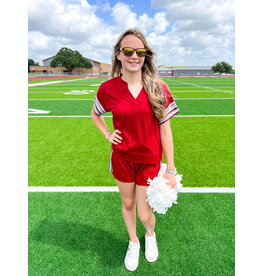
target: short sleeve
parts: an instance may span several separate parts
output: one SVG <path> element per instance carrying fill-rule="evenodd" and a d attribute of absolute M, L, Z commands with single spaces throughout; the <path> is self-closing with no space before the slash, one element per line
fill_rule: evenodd
<path fill-rule="evenodd" d="M 94 100 L 94 110 L 96 114 L 96 115 L 101 116 L 102 114 L 110 111 L 109 108 L 109 100 L 108 93 L 106 93 L 106 91 L 103 85 L 104 84 L 101 84 L 98 90 Z"/>
<path fill-rule="evenodd" d="M 165 106 L 165 111 L 166 115 L 163 119 L 159 120 L 159 125 L 162 124 L 167 121 L 180 112 L 180 111 L 177 106 L 173 97 L 167 85 L 165 84 L 163 84 L 163 88 L 166 95 L 167 100 Z"/>

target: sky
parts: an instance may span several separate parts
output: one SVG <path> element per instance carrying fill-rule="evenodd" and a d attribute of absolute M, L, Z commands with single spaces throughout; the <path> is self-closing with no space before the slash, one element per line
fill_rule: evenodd
<path fill-rule="evenodd" d="M 211 66 L 221 61 L 229 62 L 234 68 L 235 64 L 235 15 L 234 0 L 143 0 L 124 0 L 118 1 L 104 0 L 29 0 L 28 13 L 28 42 L 29 52 L 28 57 L 37 62 L 56 54 L 61 47 L 67 47 L 73 50 L 77 50 L 85 57 L 104 63 L 111 63 L 111 58 L 113 46 L 120 34 L 130 27 L 138 27 L 145 35 L 149 43 L 156 53 L 156 64 L 170 66 Z"/>

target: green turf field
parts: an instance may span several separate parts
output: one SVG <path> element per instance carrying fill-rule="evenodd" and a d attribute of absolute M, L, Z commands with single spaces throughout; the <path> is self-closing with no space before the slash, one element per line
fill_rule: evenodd
<path fill-rule="evenodd" d="M 44 118 L 30 118 L 29 123 L 29 186 L 112 186 L 116 185 L 113 176 L 109 173 L 110 144 L 106 142 L 103 136 L 96 128 L 90 118 L 74 117 L 65 118 L 61 117 L 50 117 Z M 234 117 L 182 117 L 171 119 L 172 123 L 173 135 L 175 143 L 175 161 L 178 171 L 184 175 L 183 184 L 189 187 L 234 187 Z M 111 118 L 104 118 L 110 129 L 113 129 Z"/>
<path fill-rule="evenodd" d="M 106 192 L 88 193 L 75 192 L 59 193 L 42 193 L 29 192 L 29 275 L 55 275 L 129 275 L 123 265 L 124 256 L 128 245 L 128 237 L 121 214 L 121 204 L 119 193 Z M 116 186 L 116 182 L 109 172 L 110 145 L 92 122 L 90 115 L 94 97 L 99 85 L 106 78 L 92 78 L 79 80 L 33 86 L 28 88 L 29 128 L 28 142 L 29 172 L 29 186 Z M 214 77 L 188 77 L 178 78 L 164 77 L 180 110 L 179 114 L 170 120 L 174 141 L 175 164 L 183 178 L 183 187 L 235 187 L 234 167 L 235 150 L 234 133 L 235 129 L 234 106 L 234 78 Z M 229 276 L 234 275 L 234 194 L 181 193 L 178 200 L 179 204 L 174 206 L 164 215 L 156 215 L 157 221 L 156 229 L 160 254 L 159 260 L 153 264 L 147 263 L 144 257 L 144 234 L 142 225 L 138 220 L 138 233 L 141 243 L 140 265 L 134 275 Z M 104 118 L 109 128 L 113 130 L 111 113 L 106 113 Z"/>
<path fill-rule="evenodd" d="M 128 244 L 128 237 L 121 214 L 121 202 L 119 193 L 30 193 L 29 201 L 29 275 L 71 276 L 94 275 L 131 275 L 124 267 L 124 258 Z M 142 224 L 137 221 L 137 231 L 141 246 L 139 268 L 132 274 L 142 276 L 159 275 L 196 276 L 234 276 L 234 194 L 179 194 L 179 205 L 175 205 L 164 215 L 156 215 L 156 231 L 158 239 L 159 257 L 157 263 L 149 263 L 145 260 L 144 231 Z"/>
<path fill-rule="evenodd" d="M 101 79 L 86 79 L 75 81 L 29 87 L 29 102 L 28 106 L 30 111 L 29 117 L 29 186 L 95 186 L 99 185 L 114 186 L 116 181 L 108 173 L 109 167 L 110 145 L 96 128 L 91 119 L 90 115 L 94 97 L 100 83 L 106 79 Z M 234 187 L 234 78 L 184 78 L 169 78 L 165 79 L 171 89 L 180 110 L 179 114 L 171 119 L 171 125 L 173 133 L 175 148 L 175 163 L 180 173 L 184 175 L 184 185 L 190 187 Z M 105 117 L 106 122 L 112 131 L 112 117 Z M 208 94 L 208 98 L 203 98 L 203 94 Z M 112 116 L 109 112 L 103 116 Z M 38 109 L 40 113 L 33 113 Z M 221 97 L 216 97 L 219 92 Z M 217 92 L 217 86 L 221 91 Z"/>

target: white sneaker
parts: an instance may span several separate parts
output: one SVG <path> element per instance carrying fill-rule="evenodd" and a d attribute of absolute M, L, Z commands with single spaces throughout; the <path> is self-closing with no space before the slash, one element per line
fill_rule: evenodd
<path fill-rule="evenodd" d="M 125 258 L 125 265 L 126 269 L 130 271 L 134 271 L 137 269 L 138 265 L 139 258 L 140 244 L 138 241 L 137 243 L 135 242 L 129 241 L 129 244 L 127 252 Z"/>
<path fill-rule="evenodd" d="M 158 250 L 157 246 L 156 235 L 154 236 L 146 236 L 145 234 L 145 256 L 147 261 L 150 262 L 155 262 L 157 260 L 158 256 Z"/>

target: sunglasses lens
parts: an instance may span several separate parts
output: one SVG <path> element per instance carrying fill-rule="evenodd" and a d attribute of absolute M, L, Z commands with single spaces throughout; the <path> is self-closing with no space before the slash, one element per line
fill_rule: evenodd
<path fill-rule="evenodd" d="M 130 48 L 123 48 L 123 52 L 125 56 L 132 56 L 134 52 L 134 49 Z"/>
<path fill-rule="evenodd" d="M 144 57 L 146 54 L 146 49 L 137 49 L 136 52 L 138 57 Z"/>
<path fill-rule="evenodd" d="M 135 51 L 136 51 L 137 56 L 140 57 L 144 57 L 146 55 L 147 49 L 142 49 L 144 48 L 135 49 L 126 47 L 122 49 L 124 55 L 130 57 L 128 56 L 132 56 L 134 52 Z"/>

